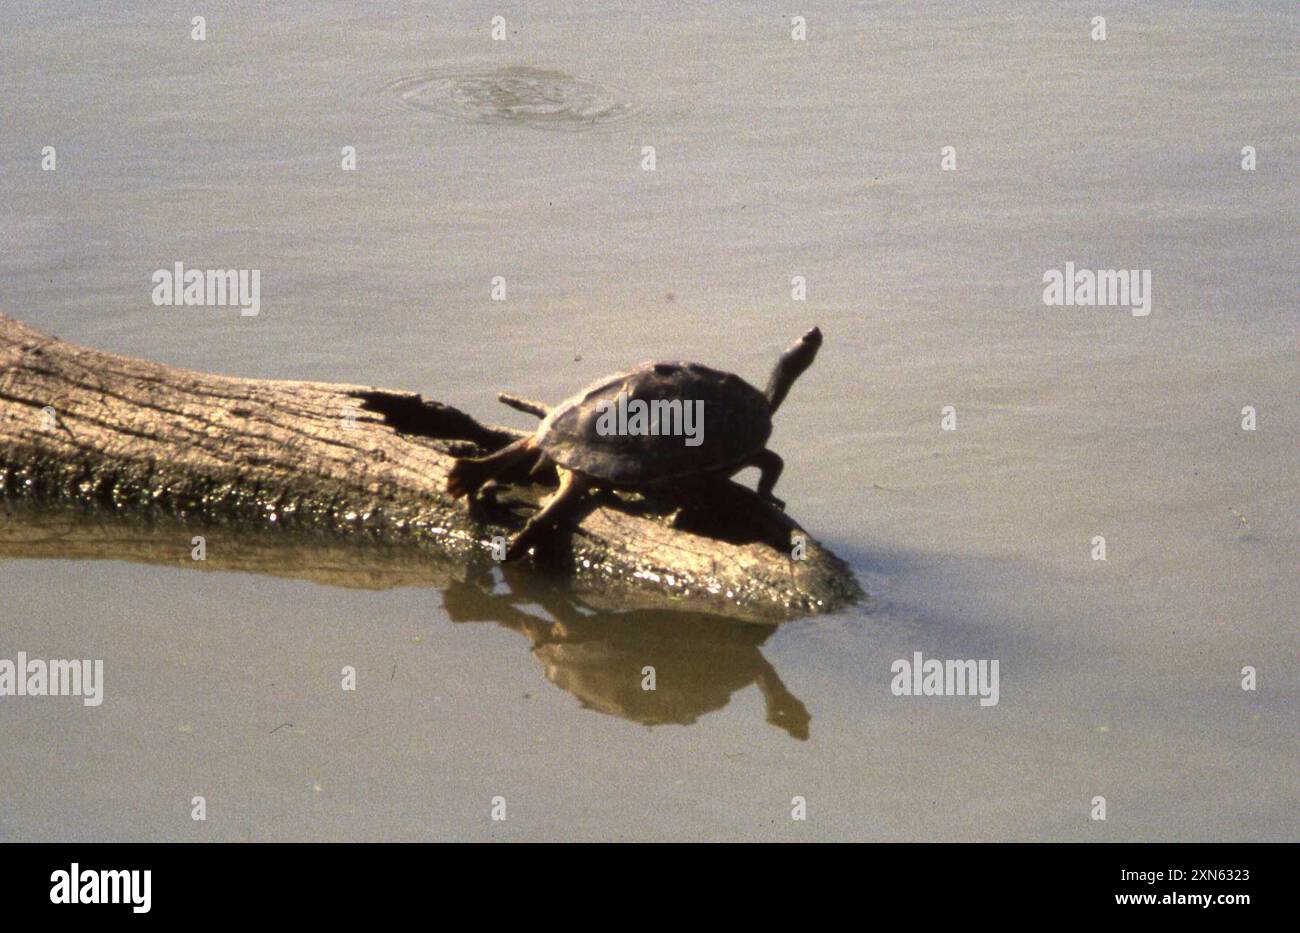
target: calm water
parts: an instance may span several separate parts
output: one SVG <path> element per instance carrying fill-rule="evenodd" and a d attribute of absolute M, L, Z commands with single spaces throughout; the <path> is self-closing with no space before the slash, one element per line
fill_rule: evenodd
<path fill-rule="evenodd" d="M 692 357 L 762 382 L 780 349 L 814 323 L 827 343 L 780 413 L 773 442 L 788 464 L 778 492 L 813 533 L 851 562 L 874 598 L 856 611 L 765 629 L 699 618 L 591 616 L 525 575 L 508 597 L 455 586 L 362 590 L 248 573 L 204 573 L 114 560 L 0 562 L 0 654 L 105 659 L 105 704 L 10 698 L 0 704 L 0 839 L 845 838 L 870 839 L 1296 839 L 1298 825 L 1297 452 L 1297 12 L 1293 4 L 1108 4 L 1107 41 L 1090 41 L 1088 4 L 817 4 L 806 43 L 791 41 L 789 15 L 742 2 L 572 12 L 570 3 L 468 4 L 449 14 L 416 3 L 363 14 L 342 3 L 214 4 L 203 43 L 190 39 L 192 5 L 121 3 L 90 16 L 80 4 L 12 2 L 0 9 L 0 310 L 76 342 L 201 370 L 406 387 L 522 427 L 493 401 L 500 387 L 554 401 L 596 376 L 651 357 Z M 150 274 L 173 264 L 262 270 L 261 314 L 152 306 Z M 1042 304 L 1043 273 L 1065 265 L 1153 270 L 1153 314 Z M 892 696 L 890 664 L 913 655 L 1000 660 L 1000 703 Z M 638 689 L 642 664 L 660 671 L 654 696 Z M 208 798 L 208 822 L 190 821 L 191 796 Z M 338 689 L 343 665 L 358 668 L 358 691 Z M 508 17 L 508 41 L 489 39 L 494 14 Z M 790 820 L 792 796 L 808 799 L 808 822 Z M 57 147 L 57 172 L 39 171 L 44 145 Z M 1088 820 L 1093 796 L 1107 797 L 1107 821 Z M 494 795 L 509 801 L 505 823 L 487 817 Z M 790 300 L 793 275 L 807 277 L 807 301 Z M 1245 665 L 1258 668 L 1259 690 L 1240 689 Z M 952 145 L 958 170 L 940 171 L 940 148 Z M 1107 561 L 1090 559 L 1093 536 L 1106 536 Z M 1245 405 L 1258 410 L 1258 430 L 1240 430 Z M 939 430 L 945 405 L 956 408 L 957 431 Z M 340 147 L 351 145 L 358 170 L 340 170 Z M 1240 168 L 1245 145 L 1257 148 L 1257 171 Z M 507 300 L 491 301 L 493 277 L 505 277 Z"/>

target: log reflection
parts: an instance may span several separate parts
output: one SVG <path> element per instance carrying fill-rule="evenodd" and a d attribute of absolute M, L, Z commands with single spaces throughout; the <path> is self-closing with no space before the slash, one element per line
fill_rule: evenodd
<path fill-rule="evenodd" d="M 441 589 L 446 612 L 454 623 L 493 622 L 527 637 L 548 681 L 574 695 L 587 708 L 648 725 L 693 723 L 701 716 L 725 706 L 735 692 L 756 684 L 765 700 L 767 721 L 799 740 L 809 737 L 810 716 L 803 703 L 791 694 L 761 650 L 776 626 L 646 605 L 629 610 L 620 596 L 616 608 L 597 605 L 598 596 L 578 597 L 560 581 L 525 567 L 439 560 L 427 550 L 245 527 L 197 527 L 171 518 L 146 522 L 79 509 L 37 508 L 0 497 L 0 558 L 118 560 L 212 571 L 240 571 L 350 588 L 383 589 L 404 586 Z M 204 537 L 205 560 L 194 560 L 192 543 L 197 535 Z M 646 667 L 654 668 L 655 690 L 642 689 Z"/>

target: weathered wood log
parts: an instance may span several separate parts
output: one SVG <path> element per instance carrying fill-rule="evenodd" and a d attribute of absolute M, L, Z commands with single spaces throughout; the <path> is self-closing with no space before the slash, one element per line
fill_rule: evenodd
<path fill-rule="evenodd" d="M 445 480 L 454 456 L 496 450 L 522 433 L 477 421 L 465 413 L 415 394 L 355 385 L 244 379 L 198 373 L 76 346 L 0 315 L 0 493 L 9 498 L 68 504 L 133 518 L 165 516 L 198 526 L 282 530 L 286 547 L 306 536 L 388 549 L 408 579 L 414 554 L 480 568 L 491 561 L 493 539 L 514 533 L 547 490 L 523 481 L 500 501 L 468 505 L 445 495 Z M 545 549 L 545 562 L 570 576 L 573 589 L 607 604 L 678 607 L 768 621 L 837 609 L 862 595 L 850 570 L 806 534 L 802 559 L 792 559 L 790 538 L 803 530 L 738 484 L 727 482 L 711 493 L 711 510 L 672 522 L 669 505 L 630 496 L 607 496 Z M 287 564 L 311 565 L 298 551 Z"/>

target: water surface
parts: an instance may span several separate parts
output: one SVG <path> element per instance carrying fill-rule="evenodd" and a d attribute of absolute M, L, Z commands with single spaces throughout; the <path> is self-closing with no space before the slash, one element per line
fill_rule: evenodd
<path fill-rule="evenodd" d="M 763 382 L 780 349 L 816 323 L 827 345 L 781 409 L 772 443 L 788 464 L 777 492 L 811 531 L 852 563 L 873 599 L 854 611 L 758 631 L 701 617 L 615 616 L 520 582 L 363 588 L 264 573 L 106 560 L 9 559 L 0 564 L 0 654 L 104 658 L 107 700 L 95 711 L 57 699 L 0 702 L 0 839 L 1295 839 L 1297 827 L 1296 428 L 1297 15 L 1293 4 L 1112 4 L 1105 43 L 1088 39 L 1091 6 L 1076 4 L 819 4 L 804 42 L 791 41 L 788 14 L 730 0 L 686 10 L 666 2 L 578 11 L 565 4 L 358 7 L 333 3 L 234 4 L 209 12 L 207 42 L 189 39 L 189 6 L 10 2 L 0 12 L 0 310 L 76 342 L 211 372 L 400 386 L 524 427 L 494 401 L 500 388 L 547 400 L 643 359 L 689 357 Z M 192 267 L 262 269 L 262 313 L 153 307 L 149 274 L 178 261 Z M 1000 659 L 1001 703 L 893 697 L 890 664 L 919 650 L 927 657 Z M 1154 313 L 1042 304 L 1042 274 L 1065 264 L 1153 270 Z M 653 698 L 638 689 L 643 665 L 659 670 Z M 207 823 L 188 818 L 193 795 L 208 797 Z M 38 170 L 43 145 L 58 148 L 57 172 Z M 808 799 L 807 823 L 788 818 L 793 795 Z M 1087 819 L 1094 795 L 1108 798 L 1106 822 Z M 496 13 L 510 22 L 507 42 L 489 39 Z M 506 822 L 488 819 L 494 795 L 508 798 Z M 358 691 L 339 690 L 344 665 L 358 669 Z M 1245 665 L 1259 669 L 1259 691 L 1239 688 Z M 356 147 L 357 171 L 341 171 L 341 147 Z M 807 301 L 791 301 L 791 277 L 806 277 Z M 1257 147 L 1258 170 L 1241 171 L 1244 145 Z M 1107 561 L 1090 559 L 1093 536 L 1106 536 Z M 1258 430 L 1240 430 L 1245 405 L 1258 410 Z M 946 145 L 956 147 L 957 171 L 938 168 Z M 949 404 L 958 430 L 939 430 Z"/>

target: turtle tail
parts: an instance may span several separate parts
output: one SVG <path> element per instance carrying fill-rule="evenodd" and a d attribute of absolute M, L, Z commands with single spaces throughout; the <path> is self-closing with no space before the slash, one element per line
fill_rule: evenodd
<path fill-rule="evenodd" d="M 448 474 L 447 481 L 447 491 L 454 498 L 473 494 L 486 482 L 526 462 L 536 458 L 537 452 L 534 437 L 530 436 L 518 440 L 485 457 L 469 458 L 457 458 Z"/>

